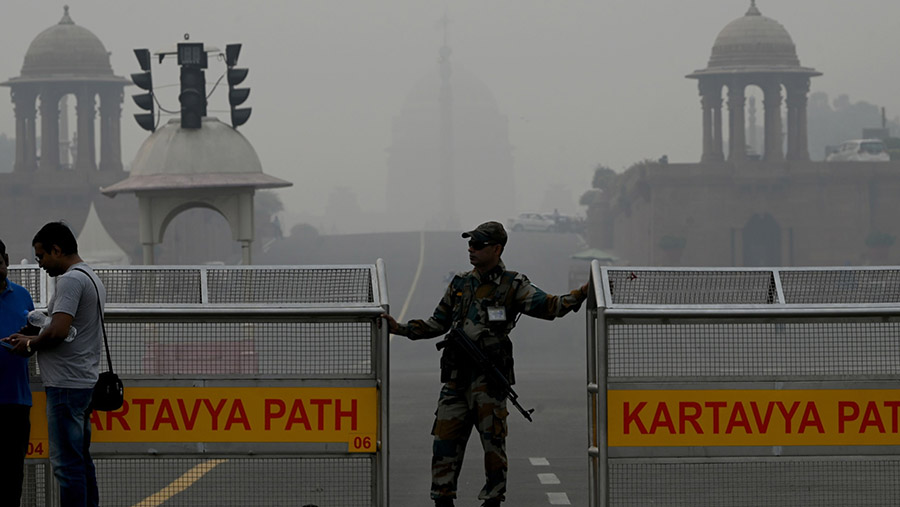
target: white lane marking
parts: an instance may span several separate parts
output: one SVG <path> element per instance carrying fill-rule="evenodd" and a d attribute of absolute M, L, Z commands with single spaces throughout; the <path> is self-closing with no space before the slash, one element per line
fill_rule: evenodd
<path fill-rule="evenodd" d="M 571 505 L 567 495 L 565 492 L 548 492 L 547 495 L 548 501 L 550 505 Z M 542 485 L 557 485 L 562 483 L 554 473 L 538 473 L 537 476 Z M 550 464 L 546 458 L 542 457 L 532 457 L 528 459 L 533 466 L 549 466 Z"/>
<path fill-rule="evenodd" d="M 401 323 L 404 321 L 405 315 L 414 293 L 423 268 L 425 251 L 424 231 L 420 231 L 420 247 L 418 264 L 415 275 L 408 294 L 399 315 L 396 320 Z M 393 340 L 394 335 L 391 335 L 389 340 Z"/>
<path fill-rule="evenodd" d="M 566 493 L 547 493 L 549 503 L 552 505 L 571 505 Z"/>
<path fill-rule="evenodd" d="M 537 475 L 539 480 L 541 484 L 560 484 L 560 481 L 557 476 L 553 473 L 539 473 Z"/>

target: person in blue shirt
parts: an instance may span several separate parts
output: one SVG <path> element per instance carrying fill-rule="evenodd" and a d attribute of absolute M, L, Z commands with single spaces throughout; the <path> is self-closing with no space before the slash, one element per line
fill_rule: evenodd
<path fill-rule="evenodd" d="M 0 348 L 0 437 L 0 505 L 16 506 L 20 504 L 24 473 L 24 463 L 28 446 L 30 430 L 30 411 L 32 403 L 28 367 L 28 358 L 12 353 L 8 348 Z M 34 309 L 33 301 L 29 292 L 23 287 L 12 282 L 7 278 L 9 259 L 4 242 L 0 241 L 0 336 L 5 337 L 16 333 L 25 326 L 27 313 Z"/>

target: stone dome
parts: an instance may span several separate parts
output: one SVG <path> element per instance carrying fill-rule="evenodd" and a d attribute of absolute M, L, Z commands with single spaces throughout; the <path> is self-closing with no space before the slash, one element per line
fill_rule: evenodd
<path fill-rule="evenodd" d="M 500 114 L 498 105 L 493 93 L 487 85 L 474 74 L 461 65 L 455 64 L 449 77 L 449 83 L 452 89 L 452 99 L 455 107 L 462 107 L 482 110 Z M 404 111 L 426 110 L 431 112 L 440 110 L 440 90 L 442 83 L 442 77 L 440 72 L 432 71 L 423 76 L 414 86 L 407 95 L 402 106 Z"/>
<path fill-rule="evenodd" d="M 153 190 L 237 187 L 272 188 L 291 186 L 289 182 L 263 173 L 259 158 L 251 144 L 240 132 L 212 117 L 204 117 L 200 129 L 183 129 L 180 125 L 180 119 L 172 119 L 146 139 L 135 156 L 130 177 L 123 181 L 102 189 L 102 194 L 113 195 L 120 192 L 149 191 Z"/>
<path fill-rule="evenodd" d="M 788 31 L 778 22 L 762 15 L 753 0 L 749 9 L 744 16 L 731 22 L 723 28 L 716 38 L 708 64 L 708 68 L 723 67 L 752 67 L 756 66 L 773 67 L 777 66 L 794 67 L 800 66 L 794 43 Z"/>
<path fill-rule="evenodd" d="M 75 24 L 69 15 L 67 5 L 62 18 L 59 23 L 41 32 L 31 43 L 26 53 L 21 73 L 23 77 L 32 77 L 58 75 L 73 75 L 89 77 L 96 76 L 111 76 L 113 72 L 110 63 L 109 54 L 100 39 L 90 31 Z"/>
<path fill-rule="evenodd" d="M 132 169 L 131 175 L 167 174 L 240 173 L 262 173 L 261 163 L 254 149 L 247 139 L 236 130 L 212 117 L 203 117 L 201 129 L 183 129 L 180 125 L 180 119 L 172 119 L 146 139 L 136 155 Z"/>

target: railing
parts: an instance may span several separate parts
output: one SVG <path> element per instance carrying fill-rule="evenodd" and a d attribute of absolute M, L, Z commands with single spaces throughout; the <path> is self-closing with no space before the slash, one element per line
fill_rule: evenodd
<path fill-rule="evenodd" d="M 115 368 L 126 384 L 126 405 L 117 412 L 94 412 L 92 453 L 97 470 L 102 505 L 245 505 L 388 506 L 388 342 L 386 328 L 378 325 L 379 315 L 389 309 L 383 263 L 373 265 L 351 266 L 216 267 L 94 267 L 107 290 L 105 318 Z M 39 368 L 33 366 L 32 457 L 28 463 L 23 505 L 47 506 L 59 504 L 46 453 L 46 428 Z M 54 285 L 35 267 L 11 267 L 9 278 L 31 290 L 37 306 L 47 306 Z"/>
<path fill-rule="evenodd" d="M 596 261 L 592 268 L 592 292 L 587 325 L 590 491 L 591 506 L 689 506 L 703 505 L 756 506 L 887 506 L 900 504 L 900 459 L 898 455 L 900 408 L 900 269 L 876 268 L 687 269 L 602 267 Z"/>

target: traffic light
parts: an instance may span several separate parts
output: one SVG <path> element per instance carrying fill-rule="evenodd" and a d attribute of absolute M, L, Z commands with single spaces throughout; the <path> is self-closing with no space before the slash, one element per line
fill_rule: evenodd
<path fill-rule="evenodd" d="M 197 129 L 201 128 L 202 119 L 207 113 L 207 102 L 204 70 L 207 66 L 207 55 L 204 49 L 203 43 L 178 43 L 178 63 L 181 67 L 180 76 L 181 89 L 178 100 L 181 104 L 181 128 Z"/>
<path fill-rule="evenodd" d="M 233 128 L 240 126 L 248 121 L 253 108 L 237 108 L 247 100 L 250 92 L 250 88 L 235 88 L 245 80 L 248 73 L 248 68 L 235 68 L 240 52 L 242 44 L 228 44 L 226 48 L 227 79 L 229 88 L 229 93 L 228 98 L 231 110 L 231 119 Z"/>
<path fill-rule="evenodd" d="M 148 49 L 134 49 L 135 55 L 143 72 L 131 74 L 131 78 L 134 84 L 143 90 L 147 90 L 147 93 L 136 94 L 132 96 L 135 103 L 139 108 L 150 112 L 135 114 L 135 119 L 141 128 L 153 132 L 155 128 L 154 102 L 151 70 L 150 53 Z"/>

